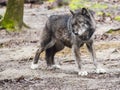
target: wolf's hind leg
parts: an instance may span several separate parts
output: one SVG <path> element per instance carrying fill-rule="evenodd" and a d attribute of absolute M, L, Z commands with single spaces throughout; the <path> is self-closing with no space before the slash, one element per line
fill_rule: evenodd
<path fill-rule="evenodd" d="M 38 66 L 38 61 L 41 53 L 47 49 L 53 46 L 54 46 L 55 42 L 55 40 L 51 39 L 53 40 L 49 39 L 44 39 L 46 40 L 43 39 L 40 43 L 39 49 L 36 51 L 35 57 L 31 65 L 31 69 L 36 69 Z"/>
<path fill-rule="evenodd" d="M 60 66 L 55 64 L 54 59 L 54 57 L 56 53 L 64 48 L 64 45 L 63 44 L 59 42 L 60 43 L 57 42 L 53 47 L 46 49 L 46 57 L 45 55 L 46 59 L 47 66 L 49 66 L 53 68 L 60 68 Z"/>
<path fill-rule="evenodd" d="M 31 69 L 35 69 L 38 68 L 38 62 L 40 54 L 42 53 L 44 49 L 42 47 L 38 47 L 40 48 L 36 51 L 35 57 L 31 65 Z"/>
<path fill-rule="evenodd" d="M 54 50 L 54 46 L 45 50 L 46 54 L 45 52 L 45 57 L 47 65 L 48 66 L 50 66 L 54 64 L 55 63 L 54 60 L 55 51 Z"/>

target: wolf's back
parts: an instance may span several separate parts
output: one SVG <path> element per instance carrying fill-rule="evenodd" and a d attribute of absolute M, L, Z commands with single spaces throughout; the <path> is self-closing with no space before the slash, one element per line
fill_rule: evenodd
<path fill-rule="evenodd" d="M 46 23 L 46 27 L 51 30 L 54 31 L 61 29 L 67 29 L 67 22 L 70 16 L 68 15 L 53 15 L 49 17 Z"/>

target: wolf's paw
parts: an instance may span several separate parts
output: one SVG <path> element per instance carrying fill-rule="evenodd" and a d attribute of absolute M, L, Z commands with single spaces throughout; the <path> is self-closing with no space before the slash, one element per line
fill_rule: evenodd
<path fill-rule="evenodd" d="M 106 72 L 106 70 L 102 68 L 97 68 L 96 71 L 96 73 L 101 74 L 107 73 Z"/>
<path fill-rule="evenodd" d="M 53 65 L 51 66 L 46 66 L 48 67 L 45 69 L 50 70 L 60 69 L 61 68 L 60 65 Z"/>
<path fill-rule="evenodd" d="M 88 72 L 86 71 L 79 71 L 78 74 L 80 76 L 87 76 L 88 74 Z"/>
<path fill-rule="evenodd" d="M 55 69 L 60 69 L 62 67 L 59 65 L 52 65 L 52 68 Z"/>
<path fill-rule="evenodd" d="M 38 64 L 34 64 L 32 61 L 31 65 L 31 69 L 37 69 L 38 68 Z"/>

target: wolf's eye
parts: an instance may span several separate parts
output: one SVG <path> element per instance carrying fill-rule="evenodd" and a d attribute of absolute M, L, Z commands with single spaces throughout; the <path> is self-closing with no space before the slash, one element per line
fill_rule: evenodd
<path fill-rule="evenodd" d="M 77 25 L 77 22 L 75 22 L 71 25 L 73 26 Z"/>
<path fill-rule="evenodd" d="M 74 25 L 77 25 L 77 21 L 76 22 L 75 20 Z"/>

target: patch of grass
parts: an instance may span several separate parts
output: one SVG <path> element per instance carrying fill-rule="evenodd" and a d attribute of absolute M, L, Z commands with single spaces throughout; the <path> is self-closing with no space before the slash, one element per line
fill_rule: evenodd
<path fill-rule="evenodd" d="M 111 16 L 111 13 L 106 13 L 106 16 Z"/>
<path fill-rule="evenodd" d="M 100 11 L 96 12 L 96 15 L 101 16 L 105 13 L 103 12 Z M 112 16 L 110 15 L 112 14 L 107 12 L 104 14 L 108 17 Z"/>
<path fill-rule="evenodd" d="M 69 5 L 70 9 L 74 10 L 79 8 L 88 7 L 91 5 L 91 1 L 90 3 L 89 0 L 71 0 Z"/>
<path fill-rule="evenodd" d="M 80 0 L 78 0 L 74 1 L 76 0 L 71 0 L 70 4 L 69 5 L 70 9 L 74 10 L 78 8 L 83 7 L 83 4 L 79 3 L 82 1 Z"/>
<path fill-rule="evenodd" d="M 88 0 L 71 0 L 69 5 L 70 9 L 74 10 L 80 8 L 84 7 L 94 9 L 104 9 L 108 8 L 108 5 L 107 4 L 103 4 L 99 3 L 91 2 Z"/>
<path fill-rule="evenodd" d="M 96 4 L 92 4 L 91 7 L 91 8 L 96 9 L 105 9 L 109 7 L 105 4 L 95 3 Z"/>
<path fill-rule="evenodd" d="M 117 16 L 113 19 L 120 22 L 120 16 Z"/>
<path fill-rule="evenodd" d="M 98 16 L 102 16 L 103 14 L 103 12 L 98 12 L 96 13 Z"/>
<path fill-rule="evenodd" d="M 47 0 L 50 2 L 54 2 L 56 0 Z"/>

